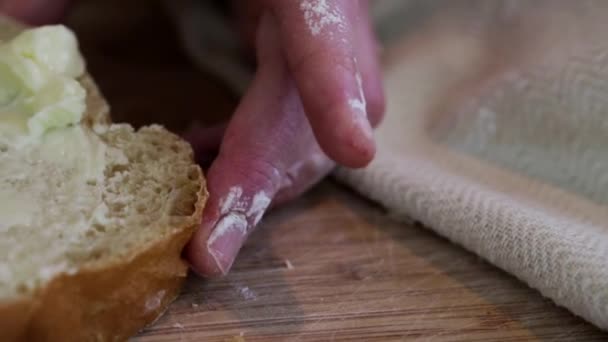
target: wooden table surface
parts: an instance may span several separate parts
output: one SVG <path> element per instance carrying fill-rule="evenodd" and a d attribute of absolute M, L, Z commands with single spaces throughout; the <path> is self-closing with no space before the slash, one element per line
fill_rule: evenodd
<path fill-rule="evenodd" d="M 205 280 L 191 276 L 182 294 L 161 319 L 133 340 L 142 342 L 163 341 L 418 341 L 593 341 L 608 340 L 608 336 L 545 299 L 515 279 L 422 228 L 411 224 L 396 223 L 378 207 L 327 180 L 303 198 L 268 215 L 242 251 L 229 277 L 217 280 Z M 109 0 L 95 6 L 89 1 L 81 1 L 67 21 L 80 33 L 91 71 L 112 105 L 114 118 L 135 123 L 160 122 L 177 131 L 184 128 L 192 117 L 209 122 L 224 116 L 234 108 L 235 99 L 219 85 L 192 68 L 178 50 L 166 21 L 153 6 L 141 6 L 141 1 L 123 2 Z"/>
<path fill-rule="evenodd" d="M 554 305 L 516 280 L 481 260 L 420 227 L 396 223 L 372 204 L 331 183 L 324 183 L 302 199 L 269 215 L 244 248 L 231 275 L 224 279 L 207 281 L 191 277 L 181 296 L 155 325 L 146 330 L 136 341 L 345 341 L 350 340 L 373 341 L 602 341 L 607 337 L 586 323 Z"/>

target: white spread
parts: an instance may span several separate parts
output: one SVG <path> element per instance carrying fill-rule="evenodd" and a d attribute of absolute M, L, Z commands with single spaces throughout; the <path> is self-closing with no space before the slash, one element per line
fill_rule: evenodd
<path fill-rule="evenodd" d="M 84 62 L 73 33 L 63 26 L 47 26 L 24 31 L 14 38 L 0 45 L 0 218 L 0 232 L 14 225 L 31 225 L 50 203 L 41 203 L 42 195 L 49 191 L 49 177 L 55 176 L 62 183 L 55 186 L 58 196 L 76 196 L 88 182 L 95 182 L 101 177 L 105 166 L 105 145 L 85 129 L 77 125 L 85 112 L 86 91 L 77 80 L 84 72 Z"/>
<path fill-rule="evenodd" d="M 84 61 L 78 50 L 76 39 L 72 32 L 62 26 L 48 26 L 25 31 L 13 39 L 0 45 L 0 135 L 22 141 L 29 137 L 33 139 L 41 136 L 49 130 L 71 126 L 80 122 L 86 109 L 86 91 L 76 79 L 84 73 Z"/>
<path fill-rule="evenodd" d="M 92 130 L 79 124 L 86 110 L 86 91 L 77 79 L 84 74 L 84 62 L 80 54 L 74 34 L 63 26 L 48 26 L 24 31 L 13 39 L 0 43 L 0 235 L 0 294 L 7 289 L 2 287 L 16 280 L 33 287 L 33 279 L 26 269 L 35 268 L 38 263 L 44 263 L 44 267 L 38 270 L 38 276 L 42 281 L 62 272 L 70 272 L 70 267 L 61 261 L 65 246 L 81 241 L 95 223 L 101 223 L 108 210 L 103 204 L 102 195 L 106 157 L 108 147 Z M 32 260 L 32 247 L 36 245 L 28 237 L 57 243 L 45 255 L 45 260 L 28 263 L 22 260 Z M 18 270 L 11 268 L 18 263 L 25 269 Z"/>
<path fill-rule="evenodd" d="M 62 203 L 69 198 L 83 198 L 95 188 L 95 184 L 102 182 L 106 161 L 105 157 L 106 145 L 95 135 L 80 127 L 69 127 L 52 131 L 41 137 L 39 143 L 16 147 L 5 144 L 6 152 L 0 152 L 0 233 L 16 225 L 31 225 L 42 217 L 48 217 L 48 207 Z M 78 203 L 64 203 L 69 208 L 78 212 Z M 75 219 L 83 225 L 88 225 L 86 216 Z M 0 134 L 0 147 L 3 143 L 4 137 Z"/>

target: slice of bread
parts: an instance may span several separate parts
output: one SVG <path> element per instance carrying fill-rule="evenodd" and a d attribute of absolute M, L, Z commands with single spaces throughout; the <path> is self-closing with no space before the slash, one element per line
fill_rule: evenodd
<path fill-rule="evenodd" d="M 79 80 L 87 90 L 87 113 L 80 126 L 66 128 L 51 133 L 38 144 L 26 149 L 14 147 L 0 139 L 0 341 L 123 341 L 156 319 L 176 296 L 187 273 L 187 265 L 180 257 L 181 251 L 200 221 L 207 194 L 202 171 L 194 162 L 191 147 L 175 135 L 158 126 L 145 127 L 137 131 L 127 125 L 110 124 L 108 106 L 90 77 L 86 75 Z M 5 41 L 15 35 L 22 27 L 10 19 L 0 17 L 0 40 Z"/>

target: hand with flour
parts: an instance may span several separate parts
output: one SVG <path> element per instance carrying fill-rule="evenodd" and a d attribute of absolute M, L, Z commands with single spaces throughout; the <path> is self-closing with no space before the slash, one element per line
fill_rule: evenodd
<path fill-rule="evenodd" d="M 378 124 L 384 112 L 384 100 L 375 39 L 371 27 L 366 0 L 254 0 L 234 2 L 233 10 L 244 38 L 254 50 L 257 58 L 257 69 L 253 80 L 229 122 L 214 129 L 202 130 L 188 137 L 197 151 L 219 148 L 219 153 L 207 173 L 210 196 L 200 229 L 196 232 L 186 250 L 195 271 L 204 276 L 220 276 L 228 272 L 240 248 L 268 209 L 298 196 L 325 176 L 338 164 L 350 167 L 363 167 L 371 161 L 376 151 L 371 128 Z M 6 0 L 0 3 L 5 12 L 36 24 L 43 24 L 55 19 L 69 0 L 42 1 Z"/>

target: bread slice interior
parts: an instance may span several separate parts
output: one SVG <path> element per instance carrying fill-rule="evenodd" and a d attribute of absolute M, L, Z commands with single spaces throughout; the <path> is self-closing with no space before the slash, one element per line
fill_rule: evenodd
<path fill-rule="evenodd" d="M 190 224 L 200 189 L 200 170 L 193 165 L 190 146 L 158 126 L 147 127 L 136 132 L 128 125 L 99 126 L 96 131 L 84 126 L 72 127 L 48 134 L 40 144 L 19 148 L 0 142 L 0 300 L 25 295 L 42 287 L 51 279 L 61 273 L 74 274 L 85 266 L 105 265 L 125 259 L 172 234 L 172 229 L 179 229 Z"/>

